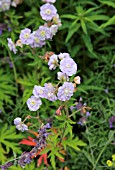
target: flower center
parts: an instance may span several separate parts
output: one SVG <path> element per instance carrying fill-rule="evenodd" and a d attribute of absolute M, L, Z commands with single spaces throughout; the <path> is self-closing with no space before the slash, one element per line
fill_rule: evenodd
<path fill-rule="evenodd" d="M 42 94 L 43 92 L 43 90 L 39 90 L 39 93 Z"/>
<path fill-rule="evenodd" d="M 26 38 L 29 38 L 29 34 L 25 34 L 24 37 L 24 38 L 28 39 Z"/>
<path fill-rule="evenodd" d="M 34 38 L 35 42 L 38 43 L 39 43 L 39 39 L 38 38 Z"/>
<path fill-rule="evenodd" d="M 35 101 L 31 101 L 31 104 L 34 105 L 35 105 Z"/>
<path fill-rule="evenodd" d="M 50 93 L 48 93 L 48 97 L 51 97 L 53 95 Z"/>
<path fill-rule="evenodd" d="M 65 94 L 68 94 L 69 90 L 66 88 L 64 91 Z"/>
<path fill-rule="evenodd" d="M 66 67 L 69 68 L 70 68 L 70 64 L 67 64 Z"/>
<path fill-rule="evenodd" d="M 47 9 L 45 13 L 49 15 L 51 14 L 51 10 L 49 9 Z"/>
<path fill-rule="evenodd" d="M 41 31 L 40 34 L 41 36 L 45 36 L 45 31 Z"/>

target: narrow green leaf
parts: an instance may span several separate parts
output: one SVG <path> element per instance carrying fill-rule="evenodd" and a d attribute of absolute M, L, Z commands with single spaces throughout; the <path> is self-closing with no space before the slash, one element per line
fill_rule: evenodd
<path fill-rule="evenodd" d="M 114 16 L 107 21 L 107 22 L 102 24 L 99 28 L 104 28 L 110 25 L 115 25 L 115 16 Z"/>
<path fill-rule="evenodd" d="M 65 15 L 61 15 L 61 18 L 74 19 L 78 18 L 77 17 L 77 16 L 70 14 L 63 14 Z"/>
<path fill-rule="evenodd" d="M 108 16 L 104 15 L 91 15 L 93 16 L 89 16 L 87 17 L 93 21 L 96 20 L 108 20 L 110 18 Z"/>
<path fill-rule="evenodd" d="M 90 37 L 91 36 L 87 35 L 82 34 L 82 38 L 85 44 L 85 45 L 90 53 L 94 52 L 93 51 L 93 48 Z"/>
<path fill-rule="evenodd" d="M 80 27 L 80 24 L 76 24 L 73 28 L 72 26 L 72 29 L 70 29 L 66 38 L 65 42 L 67 43 L 73 35 L 76 31 L 77 33 L 77 31 Z"/>
<path fill-rule="evenodd" d="M 50 153 L 50 161 L 53 168 L 56 169 L 55 156 L 54 154 Z"/>
<path fill-rule="evenodd" d="M 91 157 L 89 153 L 85 151 L 83 151 L 84 154 L 90 163 L 93 165 L 93 162 Z"/>
<path fill-rule="evenodd" d="M 94 11 L 100 7 L 91 7 L 93 8 L 89 8 L 87 11 L 86 10 L 84 14 L 86 15 L 92 12 L 93 11 Z"/>
<path fill-rule="evenodd" d="M 113 2 L 109 0 L 110 1 L 106 0 L 108 1 L 104 0 L 97 0 L 102 4 L 107 5 L 112 7 L 115 8 L 115 2 Z"/>
<path fill-rule="evenodd" d="M 85 34 L 87 34 L 87 30 L 86 25 L 83 19 L 82 18 L 81 23 L 82 29 Z"/>

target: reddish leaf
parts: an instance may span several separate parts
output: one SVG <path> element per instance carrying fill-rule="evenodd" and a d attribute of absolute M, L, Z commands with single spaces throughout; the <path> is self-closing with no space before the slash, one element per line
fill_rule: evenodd
<path fill-rule="evenodd" d="M 32 137 L 28 136 L 28 139 L 23 139 L 23 140 L 19 142 L 19 144 L 23 144 L 31 146 L 35 146 L 37 144 L 33 141 L 34 139 Z"/>
<path fill-rule="evenodd" d="M 48 166 L 47 155 L 47 154 L 42 154 L 39 158 L 37 164 L 38 168 L 42 163 L 42 160 L 46 166 L 47 164 Z"/>

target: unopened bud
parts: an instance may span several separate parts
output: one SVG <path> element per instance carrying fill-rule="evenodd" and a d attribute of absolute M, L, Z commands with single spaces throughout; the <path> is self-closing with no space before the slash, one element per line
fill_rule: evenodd
<path fill-rule="evenodd" d="M 52 52 L 46 52 L 44 56 L 44 59 L 48 62 L 50 57 L 55 53 L 51 51 Z"/>
<path fill-rule="evenodd" d="M 18 46 L 22 48 L 23 46 L 23 45 L 20 39 L 16 41 L 16 46 Z"/>
<path fill-rule="evenodd" d="M 62 114 L 60 109 L 57 109 L 56 111 L 56 115 L 59 116 L 63 115 Z"/>
<path fill-rule="evenodd" d="M 80 84 L 81 78 L 78 76 L 77 75 L 74 79 L 74 81 L 76 84 Z"/>

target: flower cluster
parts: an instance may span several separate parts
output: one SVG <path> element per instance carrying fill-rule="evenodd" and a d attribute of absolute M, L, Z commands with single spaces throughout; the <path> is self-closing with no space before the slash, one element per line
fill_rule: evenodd
<path fill-rule="evenodd" d="M 53 4 L 47 3 L 40 7 L 40 14 L 42 18 L 42 19 L 46 21 L 44 24 L 45 25 L 38 26 L 40 27 L 36 30 L 32 32 L 29 28 L 24 28 L 20 33 L 19 38 L 16 43 L 13 43 L 11 39 L 10 38 L 6 39 L 8 40 L 8 44 L 10 51 L 13 51 L 16 55 L 17 49 L 16 51 L 16 46 L 18 46 L 22 47 L 24 45 L 30 45 L 31 48 L 35 48 L 39 47 L 39 48 L 43 47 L 46 43 L 46 40 L 51 40 L 58 30 L 58 26 L 59 28 L 61 25 L 61 21 L 57 12 L 57 10 Z M 47 1 L 52 3 L 55 1 Z"/>
<path fill-rule="evenodd" d="M 40 129 L 38 130 L 39 134 L 37 138 L 37 139 L 32 140 L 37 144 L 32 148 L 33 149 L 29 152 L 23 152 L 22 155 L 21 154 L 19 161 L 18 159 L 18 164 L 23 168 L 26 166 L 24 165 L 31 163 L 32 159 L 32 157 L 35 157 L 37 152 L 42 150 L 44 147 L 45 149 L 46 143 L 47 145 L 46 140 L 49 134 L 47 131 L 47 129 L 50 129 L 51 127 L 49 123 L 45 124 L 47 125 L 42 125 Z"/>
<path fill-rule="evenodd" d="M 113 154 L 112 157 L 112 162 L 111 160 L 107 160 L 106 163 L 109 167 L 115 167 L 115 154 Z"/>
<path fill-rule="evenodd" d="M 32 148 L 32 150 L 28 152 L 23 152 L 19 158 L 18 159 L 17 163 L 23 168 L 24 168 L 26 164 L 30 164 L 32 160 L 32 158 L 36 157 L 36 154 L 44 148 L 45 148 L 47 144 L 46 141 L 47 138 L 49 134 L 49 132 L 47 132 L 47 129 L 50 129 L 51 127 L 49 123 L 45 124 L 47 125 L 43 125 L 43 123 L 38 131 L 40 133 L 38 134 L 37 139 L 32 140 L 37 144 Z M 0 166 L 0 167 L 2 170 L 6 170 L 13 165 L 13 161 L 15 161 L 15 158 L 14 160 L 7 162 L 3 165 Z M 19 125 L 21 122 L 21 118 L 18 118 L 14 119 L 14 124 Z"/>
<path fill-rule="evenodd" d="M 0 3 L 0 12 L 3 11 L 9 10 L 11 2 L 11 0 L 1 0 Z"/>
<path fill-rule="evenodd" d="M 14 164 L 12 162 L 8 162 L 6 163 L 5 164 L 0 166 L 0 167 L 2 170 L 6 170 L 11 166 Z"/>
<path fill-rule="evenodd" d="M 17 7 L 18 4 L 22 3 L 23 0 L 12 0 L 14 1 L 8 0 L 0 0 L 0 12 L 3 11 L 9 10 L 10 9 L 10 5 L 16 7 Z"/>
<path fill-rule="evenodd" d="M 22 131 L 23 132 L 28 130 L 28 126 L 24 124 L 21 120 L 22 119 L 18 117 L 14 119 L 14 124 L 15 124 L 17 129 Z"/>
<path fill-rule="evenodd" d="M 72 75 L 76 74 L 77 70 L 77 65 L 68 53 L 60 53 L 59 55 L 53 54 L 50 58 L 48 64 L 50 70 L 55 70 L 57 66 L 59 66 L 61 71 L 62 71 L 62 75 L 61 73 L 58 73 L 59 79 L 61 79 L 61 77 L 65 77 L 63 78 L 67 77 L 68 80 L 68 76 L 72 76 Z"/>
<path fill-rule="evenodd" d="M 52 70 L 56 69 L 56 67 L 59 67 L 61 71 L 60 70 L 57 74 L 57 77 L 59 81 L 58 85 L 53 85 L 50 83 L 46 83 L 45 82 L 44 87 L 36 85 L 35 85 L 33 90 L 33 94 L 27 101 L 27 103 L 29 110 L 33 111 L 37 111 L 42 103 L 41 100 L 41 98 L 44 98 L 49 100 L 53 102 L 57 100 L 63 101 L 67 101 L 68 100 L 72 97 L 75 90 L 75 88 L 76 84 L 80 84 L 80 77 L 78 76 L 74 78 L 74 82 L 70 82 L 69 79 L 70 79 L 69 77 L 73 76 L 77 71 L 77 65 L 71 57 L 70 54 L 66 53 L 60 53 L 59 55 L 53 54 L 50 57 L 48 63 L 49 69 Z"/>

